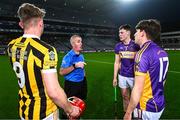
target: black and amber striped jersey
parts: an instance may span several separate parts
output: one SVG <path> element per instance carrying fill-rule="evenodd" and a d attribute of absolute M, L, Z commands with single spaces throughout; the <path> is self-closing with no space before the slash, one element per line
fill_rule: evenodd
<path fill-rule="evenodd" d="M 54 47 L 51 46 L 40 40 L 37 36 L 27 34 L 23 35 L 23 36 L 13 40 L 8 44 L 8 49 L 7 49 L 11 64 L 16 75 L 18 79 L 19 89 L 19 116 L 25 119 L 42 119 L 46 117 L 57 109 L 57 107 L 53 102 L 48 96 L 42 79 L 41 73 L 43 70 L 47 71 L 51 71 L 56 70 L 57 62 L 58 60 L 57 53 Z"/>

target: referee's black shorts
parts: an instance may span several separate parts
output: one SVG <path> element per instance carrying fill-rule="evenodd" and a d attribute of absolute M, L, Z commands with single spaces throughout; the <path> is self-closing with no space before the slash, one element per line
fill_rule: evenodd
<path fill-rule="evenodd" d="M 85 76 L 84 79 L 84 80 L 80 82 L 74 82 L 66 80 L 65 79 L 64 88 L 65 92 L 68 98 L 69 97 L 76 96 L 77 97 L 84 100 L 87 98 L 87 81 Z"/>

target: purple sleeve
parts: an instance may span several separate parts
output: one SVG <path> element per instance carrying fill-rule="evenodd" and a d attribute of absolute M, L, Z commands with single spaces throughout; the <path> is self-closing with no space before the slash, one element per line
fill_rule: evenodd
<path fill-rule="evenodd" d="M 116 45 L 114 49 L 115 54 L 119 54 L 119 44 L 116 44 Z"/>
<path fill-rule="evenodd" d="M 147 55 L 143 54 L 140 59 L 138 63 L 136 63 L 136 72 L 138 72 L 147 73 L 147 72 L 149 69 L 149 59 L 150 59 Z"/>

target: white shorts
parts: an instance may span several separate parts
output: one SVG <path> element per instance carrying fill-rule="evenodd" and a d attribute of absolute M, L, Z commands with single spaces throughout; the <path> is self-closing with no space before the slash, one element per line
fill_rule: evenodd
<path fill-rule="evenodd" d="M 125 77 L 121 75 L 118 74 L 118 84 L 120 88 L 131 88 L 132 89 L 134 85 L 134 78 L 132 77 Z"/>
<path fill-rule="evenodd" d="M 164 110 L 163 108 L 160 112 L 152 112 L 146 111 L 142 111 L 142 119 L 145 120 L 159 120 Z"/>
<path fill-rule="evenodd" d="M 58 109 L 52 113 L 45 118 L 41 120 L 59 120 L 59 110 Z M 25 119 L 21 117 L 21 120 L 25 120 Z"/>
<path fill-rule="evenodd" d="M 135 108 L 133 112 L 133 117 L 136 118 L 144 120 L 159 120 L 164 110 L 163 108 L 160 112 L 154 112 L 144 111 L 143 109 L 143 111 L 137 108 Z"/>

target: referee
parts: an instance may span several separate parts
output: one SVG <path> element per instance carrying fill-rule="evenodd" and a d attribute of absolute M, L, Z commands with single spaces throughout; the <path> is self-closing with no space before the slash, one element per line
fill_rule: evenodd
<path fill-rule="evenodd" d="M 82 38 L 78 35 L 73 35 L 70 39 L 71 47 L 72 45 L 72 50 L 69 51 L 64 57 L 62 61 L 61 67 L 59 73 L 64 76 L 65 80 L 64 87 L 65 92 L 67 95 L 67 97 L 70 97 L 75 96 L 81 99 L 85 100 L 87 96 L 87 83 L 85 75 L 85 71 L 84 66 L 85 64 L 83 55 L 81 54 L 82 48 Z M 61 116 L 64 117 L 66 116 Z"/>

